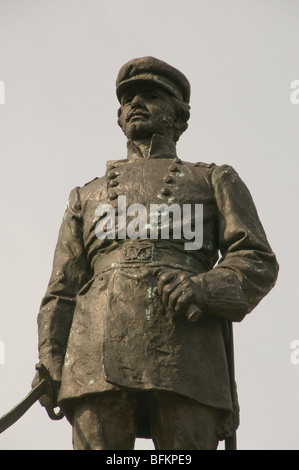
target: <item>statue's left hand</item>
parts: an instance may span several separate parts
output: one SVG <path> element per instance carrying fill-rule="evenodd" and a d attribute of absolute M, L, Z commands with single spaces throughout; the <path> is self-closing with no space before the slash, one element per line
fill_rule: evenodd
<path fill-rule="evenodd" d="M 167 270 L 163 269 L 157 274 L 158 281 L 157 290 L 163 301 L 164 305 L 175 311 L 178 315 L 184 315 L 189 304 L 196 304 L 200 310 L 203 303 L 203 297 L 200 286 L 195 281 L 195 277 L 190 273 L 176 269 L 172 270 Z"/>

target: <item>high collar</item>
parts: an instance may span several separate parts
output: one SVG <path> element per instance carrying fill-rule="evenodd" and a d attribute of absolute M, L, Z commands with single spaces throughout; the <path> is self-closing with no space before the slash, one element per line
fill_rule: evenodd
<path fill-rule="evenodd" d="M 175 142 L 164 137 L 160 135 L 154 134 L 150 141 L 146 140 L 136 141 L 128 140 L 127 145 L 127 159 L 130 161 L 136 160 L 142 158 L 174 158 L 177 156 L 176 151 L 176 146 Z"/>

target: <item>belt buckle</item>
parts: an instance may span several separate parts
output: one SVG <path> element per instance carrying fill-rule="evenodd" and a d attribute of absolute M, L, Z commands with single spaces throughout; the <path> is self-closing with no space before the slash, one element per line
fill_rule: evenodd
<path fill-rule="evenodd" d="M 147 244 L 149 245 L 144 245 L 140 247 L 141 246 L 133 245 L 125 246 L 123 249 L 123 260 L 126 261 L 134 261 L 143 262 L 152 261 L 153 259 L 154 246 L 151 244 Z"/>

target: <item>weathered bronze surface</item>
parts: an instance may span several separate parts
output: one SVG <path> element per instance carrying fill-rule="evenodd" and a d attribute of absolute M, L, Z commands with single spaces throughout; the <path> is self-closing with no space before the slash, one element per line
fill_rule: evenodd
<path fill-rule="evenodd" d="M 228 165 L 187 162 L 177 156 L 175 143 L 186 129 L 189 116 L 190 84 L 183 74 L 166 63 L 150 57 L 133 59 L 122 67 L 117 78 L 116 89 L 120 104 L 118 122 L 128 139 L 127 158 L 107 162 L 107 174 L 72 190 L 64 214 L 56 248 L 51 278 L 38 315 L 40 362 L 48 368 L 52 378 L 59 386 L 58 403 L 73 425 L 74 448 L 95 449 L 133 449 L 135 436 L 152 437 L 157 449 L 196 449 L 217 448 L 218 440 L 231 436 L 238 425 L 238 405 L 232 381 L 232 357 L 228 358 L 231 322 L 239 322 L 253 310 L 274 285 L 278 274 L 278 264 L 267 239 L 249 190 L 234 169 Z M 200 249 L 186 248 L 186 239 L 173 237 L 174 224 L 170 221 L 170 238 L 161 238 L 161 226 L 158 238 L 123 236 L 123 201 L 127 210 L 132 204 L 142 205 L 150 214 L 150 204 L 203 205 L 203 240 Z M 99 238 L 97 230 L 100 219 L 96 208 L 107 203 L 115 210 L 115 238 Z M 126 227 L 136 216 L 132 213 L 126 218 Z M 190 227 L 197 226 L 193 211 Z"/>

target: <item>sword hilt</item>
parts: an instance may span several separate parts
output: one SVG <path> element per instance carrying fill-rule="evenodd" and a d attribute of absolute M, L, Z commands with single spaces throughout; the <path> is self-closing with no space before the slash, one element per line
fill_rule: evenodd
<path fill-rule="evenodd" d="M 200 319 L 203 314 L 203 312 L 198 308 L 196 304 L 190 304 L 187 309 L 186 314 L 187 319 L 191 322 L 195 322 Z"/>
<path fill-rule="evenodd" d="M 39 363 L 35 367 L 39 375 L 40 381 L 44 381 L 45 385 L 44 384 L 45 393 L 43 396 L 43 403 L 49 416 L 53 420 L 60 420 L 65 416 L 61 410 L 56 413 L 54 407 L 55 407 L 54 402 L 54 393 L 55 387 L 54 382 L 48 370 L 44 365 Z"/>

